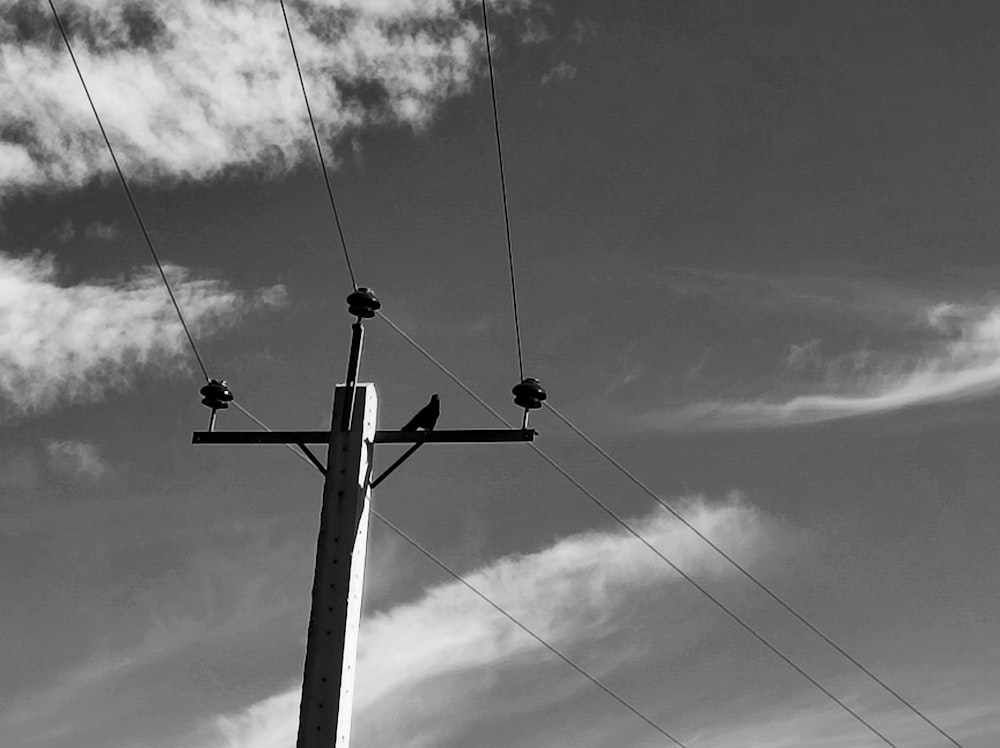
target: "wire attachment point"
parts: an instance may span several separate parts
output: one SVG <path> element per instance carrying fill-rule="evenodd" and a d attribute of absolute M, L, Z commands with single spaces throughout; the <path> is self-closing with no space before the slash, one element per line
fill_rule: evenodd
<path fill-rule="evenodd" d="M 234 400 L 234 396 L 229 388 L 228 383 L 224 380 L 217 380 L 211 379 L 208 384 L 201 388 L 200 393 L 203 397 L 202 404 L 211 409 L 210 421 L 208 430 L 213 431 L 214 429 L 217 411 L 223 409 L 228 409 L 230 402 Z"/>
<path fill-rule="evenodd" d="M 524 414 L 522 422 L 522 429 L 527 428 L 527 424 L 530 410 L 541 408 L 543 401 L 547 398 L 547 394 L 536 378 L 528 377 L 522 380 L 519 384 L 512 388 L 515 404 L 524 409 Z"/>
<path fill-rule="evenodd" d="M 359 319 L 369 319 L 375 316 L 376 311 L 381 308 L 381 304 L 376 297 L 372 290 L 364 287 L 360 287 L 349 295 L 347 299 L 350 314 L 355 316 Z"/>

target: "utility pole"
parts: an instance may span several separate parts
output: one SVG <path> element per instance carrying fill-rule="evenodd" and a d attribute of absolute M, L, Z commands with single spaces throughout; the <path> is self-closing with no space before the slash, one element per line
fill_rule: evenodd
<path fill-rule="evenodd" d="M 193 433 L 193 444 L 289 444 L 297 446 L 325 477 L 320 516 L 310 618 L 308 628 L 297 748 L 349 748 L 355 671 L 372 490 L 425 443 L 532 442 L 536 433 L 527 427 L 527 411 L 540 407 L 546 395 L 536 379 L 526 379 L 513 388 L 515 403 L 526 410 L 521 429 L 482 429 L 419 431 L 378 431 L 378 400 L 374 385 L 358 383 L 364 333 L 363 320 L 372 318 L 381 305 L 370 290 L 361 287 L 348 296 L 349 312 L 357 318 L 353 324 L 346 382 L 335 387 L 330 431 L 215 431 L 216 411 L 227 408 L 233 396 L 225 382 L 213 380 L 202 389 L 203 404 L 213 409 L 208 431 Z M 377 478 L 373 478 L 375 444 L 411 444 L 410 448 Z M 310 449 L 309 444 L 326 444 L 328 448 L 325 466 Z"/>

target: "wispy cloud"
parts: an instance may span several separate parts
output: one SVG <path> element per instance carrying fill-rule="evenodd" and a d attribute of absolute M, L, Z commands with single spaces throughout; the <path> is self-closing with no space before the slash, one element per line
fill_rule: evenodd
<path fill-rule="evenodd" d="M 356 720 L 361 737 L 377 731 L 378 743 L 410 747 L 439 745 L 471 719 L 489 717 L 470 709 L 458 714 L 446 707 L 456 699 L 475 699 L 489 689 L 497 674 L 509 668 L 530 668 L 546 656 L 538 644 L 456 582 L 429 589 L 420 599 L 366 619 L 363 623 L 358 668 Z M 601 675 L 622 667 L 638 653 L 605 646 L 639 601 L 671 595 L 680 579 L 644 547 L 626 534 L 593 532 L 568 537 L 537 553 L 503 558 L 467 575 L 469 581 L 554 645 L 564 649 L 587 643 L 587 666 Z M 742 558 L 753 559 L 767 549 L 773 560 L 788 552 L 796 542 L 783 530 L 734 496 L 723 504 L 692 502 L 688 511 L 701 530 Z M 294 743 L 299 701 L 299 689 L 291 689 L 234 714 L 220 717 L 215 724 L 221 739 L 212 744 L 230 748 L 276 748 Z M 642 533 L 686 569 L 700 576 L 727 577 L 730 571 L 692 534 L 662 512 L 639 522 Z M 533 695 L 529 711 L 571 695 L 557 691 Z M 444 722 L 436 715 L 446 711 L 455 716 L 452 723 Z M 675 636 L 682 640 L 684 626 L 679 624 Z"/>
<path fill-rule="evenodd" d="M 87 224 L 81 230 L 71 219 L 66 219 L 54 229 L 47 233 L 47 238 L 61 244 L 66 244 L 81 237 L 89 241 L 111 241 L 119 237 L 121 231 L 116 223 L 108 223 L 97 221 Z"/>
<path fill-rule="evenodd" d="M 701 376 L 708 362 L 712 352 L 711 346 L 705 348 L 701 356 L 694 364 L 690 366 L 685 374 L 684 379 L 686 383 L 692 383 L 698 380 Z"/>
<path fill-rule="evenodd" d="M 309 154 L 309 130 L 279 6 L 269 0 L 222 4 L 208 0 L 138 4 L 91 0 L 65 0 L 59 3 L 93 96 L 128 173 L 136 179 L 210 177 L 233 165 L 282 170 Z M 470 0 L 309 0 L 288 5 L 291 25 L 322 137 L 330 141 L 369 125 L 402 124 L 418 129 L 427 125 L 442 102 L 468 89 L 478 72 L 482 34 Z M 45 6 L 21 0 L 0 0 L 0 101 L 0 191 L 44 186 L 78 186 L 112 168 L 82 91 Z M 496 13 L 526 8 L 531 0 L 509 0 L 494 4 Z"/>
<path fill-rule="evenodd" d="M 930 403 L 952 401 L 990 395 L 1000 390 L 1000 307 L 950 304 L 936 304 L 924 309 L 925 326 L 938 334 L 939 339 L 916 354 L 872 351 L 866 348 L 839 355 L 822 362 L 818 338 L 791 348 L 786 364 L 792 369 L 800 371 L 808 366 L 823 370 L 824 378 L 816 391 L 784 398 L 764 396 L 752 399 L 703 402 L 671 410 L 646 414 L 642 420 L 655 427 L 671 430 L 683 429 L 744 428 L 805 424 L 893 411 Z"/>
<path fill-rule="evenodd" d="M 98 399 L 112 388 L 128 386 L 136 373 L 152 365 L 168 370 L 182 370 L 186 364 L 185 337 L 156 270 L 148 269 L 127 278 L 87 282 L 67 287 L 59 283 L 54 258 L 38 254 L 17 258 L 0 252 L 0 401 L 9 413 L 20 414 L 47 409 L 58 403 Z M 284 287 L 276 286 L 249 294 L 232 289 L 221 281 L 191 278 L 187 270 L 171 265 L 166 270 L 172 280 L 176 296 L 196 336 L 207 336 L 235 322 L 250 309 L 281 304 L 284 298 Z"/>
<path fill-rule="evenodd" d="M 541 79 L 541 84 L 546 85 L 575 78 L 577 71 L 576 67 L 564 61 L 561 61 L 546 72 Z"/>
<path fill-rule="evenodd" d="M 151 745 L 187 747 L 185 717 L 205 706 L 184 704 L 203 685 L 193 673 L 216 668 L 215 677 L 228 684 L 227 693 L 258 692 L 241 676 L 240 667 L 253 670 L 237 652 L 251 640 L 258 647 L 278 630 L 287 630 L 291 612 L 300 613 L 295 597 L 285 594 L 290 576 L 307 584 L 309 578 L 300 570 L 305 557 L 298 542 L 276 541 L 272 522 L 246 522 L 227 517 L 212 522 L 211 536 L 218 547 L 187 550 L 181 560 L 160 564 L 157 551 L 163 547 L 149 532 L 140 537 L 129 528 L 119 540 L 98 539 L 85 527 L 87 520 L 78 519 L 70 538 L 57 542 L 60 560 L 71 559 L 68 586 L 83 585 L 99 603 L 91 608 L 81 607 L 74 616 L 73 650 L 62 649 L 16 683 L 8 678 L 0 697 L 0 731 L 9 745 L 132 746 L 135 724 L 143 724 Z M 134 720 L 135 713 L 175 708 L 182 715 L 159 736 L 157 720 Z M 135 496 L 122 503 L 120 524 L 130 525 L 136 515 L 157 512 L 147 504 L 135 510 Z M 192 521 L 193 511 L 179 510 L 173 533 L 190 533 Z M 138 569 L 108 571 L 109 559 L 135 558 Z M 103 586 L 120 573 L 127 583 L 111 592 Z M 45 593 L 59 599 L 63 585 L 55 582 Z M 159 526 L 172 526 L 175 520 L 159 514 Z M 8 620 L 18 632 L 19 616 Z M 292 621 L 297 637 L 299 617 Z"/>
<path fill-rule="evenodd" d="M 747 746 L 766 746 L 770 748 L 853 748 L 874 743 L 872 734 L 859 724 L 846 721 L 842 712 L 813 704 L 799 696 L 790 698 L 752 719 L 707 728 L 698 736 L 695 744 L 707 748 L 743 748 Z M 985 702 L 980 696 L 996 688 L 996 678 L 993 674 L 972 669 L 936 673 L 935 688 L 921 689 L 919 701 L 936 722 L 969 746 L 987 744 L 973 741 L 991 736 L 1000 714 L 1000 704 Z M 941 737 L 907 711 L 895 709 L 879 714 L 876 722 L 880 731 L 892 737 L 896 744 L 919 748 L 934 748 L 942 743 Z M 913 674 L 899 673 L 892 676 L 892 681 L 910 683 L 910 691 L 925 678 Z M 841 693 L 857 690 L 857 682 L 842 678 L 836 688 Z M 845 701 L 857 709 L 863 709 L 865 700 L 856 694 Z"/>
<path fill-rule="evenodd" d="M 116 239 L 120 234 L 120 230 L 117 224 L 96 221 L 86 226 L 83 231 L 84 238 L 93 241 L 110 241 Z"/>
<path fill-rule="evenodd" d="M 801 372 L 819 366 L 822 360 L 821 348 L 822 340 L 819 338 L 814 338 L 804 343 L 790 345 L 786 361 L 788 368 L 794 372 Z"/>
<path fill-rule="evenodd" d="M 782 699 L 763 710 L 730 715 L 720 722 L 717 716 L 704 720 L 705 728 L 685 738 L 688 744 L 708 748 L 746 748 L 751 745 L 772 748 L 857 748 L 870 743 L 872 736 L 860 726 L 846 722 L 842 713 L 816 704 L 811 698 L 796 694 Z M 932 704 L 934 719 L 969 745 L 987 745 L 972 741 L 989 738 L 1000 715 L 998 705 L 983 702 L 982 695 L 996 686 L 996 677 L 971 671 L 939 674 L 938 682 L 948 681 L 944 688 L 925 694 L 920 703 Z M 299 701 L 299 691 L 288 691 L 254 704 L 238 716 L 219 718 L 216 728 L 223 736 L 223 742 L 215 744 L 237 748 L 289 748 L 295 742 Z M 587 739 L 568 724 L 560 732 L 574 737 L 567 739 L 540 737 L 534 744 L 548 748 L 598 748 L 612 744 L 637 748 L 657 748 L 664 744 L 661 737 L 627 739 L 629 723 L 608 717 L 600 721 L 611 725 Z M 917 748 L 932 748 L 940 744 L 940 737 L 907 713 L 895 710 L 879 714 L 878 727 L 900 743 Z M 837 691 L 850 690 L 852 683 L 840 683 Z M 858 699 L 850 698 L 849 702 L 860 709 Z M 392 743 L 409 746 L 416 742 Z"/>
<path fill-rule="evenodd" d="M 74 477 L 80 477 L 91 480 L 97 480 L 108 474 L 110 469 L 102 457 L 96 445 L 87 442 L 76 440 L 52 440 L 45 445 L 51 467 L 57 472 Z"/>
<path fill-rule="evenodd" d="M 775 313 L 787 315 L 794 309 L 797 316 L 802 315 L 851 318 L 894 330 L 926 327 L 926 311 L 941 298 L 965 295 L 969 289 L 980 286 L 983 278 L 964 278 L 958 270 L 950 274 L 953 280 L 913 287 L 868 274 L 841 275 L 780 273 L 737 270 L 723 270 L 667 265 L 622 280 L 629 283 L 666 290 L 673 299 L 685 303 L 707 302 L 738 310 L 740 315 Z"/>

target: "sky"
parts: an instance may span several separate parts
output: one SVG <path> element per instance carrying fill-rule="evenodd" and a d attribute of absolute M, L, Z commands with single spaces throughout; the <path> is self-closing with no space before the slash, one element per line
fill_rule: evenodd
<path fill-rule="evenodd" d="M 718 545 L 967 748 L 995 747 L 1000 716 L 1000 502 L 1000 287 L 998 9 L 995 4 L 881 0 L 621 0 L 490 0 L 491 25 L 526 376 L 539 377 L 553 404 Z M 0 708 L 4 748 L 287 748 L 294 745 L 322 476 L 279 446 L 191 446 L 209 418 L 197 390 L 204 384 L 45 3 L 0 0 Z M 273 428 L 319 429 L 329 424 L 332 388 L 345 371 L 350 330 L 344 297 L 351 291 L 277 1 L 57 1 L 100 114 L 211 376 L 228 380 L 240 402 Z M 374 492 L 374 508 L 690 748 L 865 748 L 884 744 L 739 627 L 523 444 L 426 446 Z M 478 3 L 465 0 L 302 0 L 287 7 L 359 285 L 374 288 L 388 316 L 511 421 L 521 417 L 509 394 L 518 372 L 489 85 Z M 651 748 L 668 742 L 374 520 L 370 535 L 353 725 L 356 748 Z M 947 746 L 946 740 L 802 626 L 543 409 L 532 416 L 539 446 L 657 548 L 900 748 Z M 378 388 L 380 428 L 396 428 L 438 391 L 442 428 L 495 427 L 489 415 L 378 318 L 368 323 L 361 377 Z M 255 428 L 239 411 L 220 413 L 219 428 Z M 384 468 L 400 450 L 384 445 L 374 459 Z"/>

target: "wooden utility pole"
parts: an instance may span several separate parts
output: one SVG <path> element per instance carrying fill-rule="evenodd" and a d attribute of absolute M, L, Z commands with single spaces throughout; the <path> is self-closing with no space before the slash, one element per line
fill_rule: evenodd
<path fill-rule="evenodd" d="M 358 318 L 353 326 L 346 382 L 336 387 L 330 431 L 214 431 L 216 410 L 227 408 L 233 397 L 225 382 L 212 381 L 202 389 L 203 403 L 212 409 L 209 431 L 193 433 L 194 444 L 295 444 L 325 476 L 319 527 L 310 619 L 308 629 L 297 748 L 349 748 L 355 667 L 361 612 L 371 490 L 425 443 L 532 442 L 536 432 L 527 428 L 498 430 L 485 429 L 418 431 L 377 431 L 378 400 L 374 384 L 357 384 L 364 333 L 362 320 L 371 318 L 381 305 L 369 289 L 360 288 L 348 297 L 349 311 Z M 374 447 L 378 444 L 410 444 L 412 446 L 380 476 L 373 479 Z M 539 407 L 546 395 L 536 380 L 526 379 L 514 388 L 515 403 L 527 410 Z M 310 444 L 328 444 L 326 467 L 309 448 Z"/>
<path fill-rule="evenodd" d="M 328 457 L 329 468 L 325 480 L 318 536 L 310 618 L 309 622 L 297 745 L 301 748 L 335 747 L 348 748 L 350 736 L 355 663 L 358 642 L 369 520 L 370 479 L 377 414 L 377 396 L 373 385 L 357 385 L 353 394 L 353 412 L 350 431 L 331 430 Z M 333 413 L 334 423 L 351 407 L 349 386 L 336 387 Z"/>

